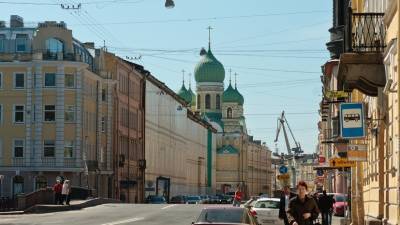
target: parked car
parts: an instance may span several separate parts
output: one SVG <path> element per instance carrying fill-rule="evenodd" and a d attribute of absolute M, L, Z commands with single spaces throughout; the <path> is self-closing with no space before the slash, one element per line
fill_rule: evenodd
<path fill-rule="evenodd" d="M 167 203 L 164 197 L 162 196 L 151 195 L 147 197 L 146 202 L 150 204 L 165 204 Z"/>
<path fill-rule="evenodd" d="M 181 195 L 177 195 L 179 196 L 175 196 L 171 198 L 170 203 L 177 204 L 185 204 L 187 201 L 187 196 Z"/>
<path fill-rule="evenodd" d="M 221 200 L 218 196 L 214 195 L 212 196 L 210 196 L 210 203 L 213 204 L 221 204 Z"/>
<path fill-rule="evenodd" d="M 217 225 L 237 225 L 241 224 L 254 225 L 258 225 L 255 217 L 252 211 L 246 208 L 234 207 L 231 206 L 227 207 L 208 207 L 202 210 L 196 222 L 191 223 L 197 225 L 204 225 L 208 224 Z"/>
<path fill-rule="evenodd" d="M 219 198 L 220 204 L 232 204 L 233 201 L 233 197 L 232 197 L 228 195 L 217 194 L 216 196 Z"/>
<path fill-rule="evenodd" d="M 258 196 L 253 196 L 246 202 L 245 202 L 243 206 L 250 209 L 252 208 L 259 198 Z"/>
<path fill-rule="evenodd" d="M 185 203 L 190 204 L 199 204 L 203 201 L 202 200 L 200 196 L 188 196 L 187 198 L 187 202 Z"/>
<path fill-rule="evenodd" d="M 335 202 L 333 205 L 333 214 L 336 216 L 344 216 L 345 214 L 345 207 L 347 207 L 347 196 L 341 193 L 331 193 L 329 194 L 333 195 Z"/>
<path fill-rule="evenodd" d="M 254 202 L 254 206 L 252 208 L 256 213 L 258 223 L 262 225 L 282 225 L 284 224 L 283 220 L 279 219 L 279 213 L 280 199 L 278 198 L 259 198 Z"/>
<path fill-rule="evenodd" d="M 211 200 L 211 196 L 206 195 L 202 195 L 201 197 L 200 195 L 201 201 L 201 203 L 204 204 L 210 204 Z"/>

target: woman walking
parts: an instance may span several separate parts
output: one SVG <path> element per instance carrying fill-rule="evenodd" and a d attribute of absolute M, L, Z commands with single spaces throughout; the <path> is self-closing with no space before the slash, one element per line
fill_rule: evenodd
<path fill-rule="evenodd" d="M 69 204 L 70 206 L 70 195 L 71 189 L 70 182 L 69 180 L 65 180 L 63 185 L 62 188 L 62 203 L 64 203 L 64 200 L 68 206 Z"/>
<path fill-rule="evenodd" d="M 315 200 L 311 197 L 307 195 L 307 185 L 304 181 L 300 181 L 297 186 L 298 195 L 289 201 L 289 206 L 287 211 L 287 215 L 288 219 L 290 225 L 313 225 L 313 221 L 317 219 L 320 211 Z"/>

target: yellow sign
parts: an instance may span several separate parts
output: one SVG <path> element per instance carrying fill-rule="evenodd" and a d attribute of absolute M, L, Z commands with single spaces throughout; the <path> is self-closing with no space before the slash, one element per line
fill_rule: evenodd
<path fill-rule="evenodd" d="M 284 174 L 280 175 L 277 175 L 277 179 L 280 180 L 286 180 L 290 178 L 290 175 L 288 174 Z"/>
<path fill-rule="evenodd" d="M 347 152 L 347 156 L 348 160 L 355 161 L 367 161 L 367 151 L 360 151 L 354 150 L 350 150 L 348 151 Z"/>
<path fill-rule="evenodd" d="M 345 167 L 354 167 L 356 166 L 356 162 L 354 161 L 349 161 L 345 158 L 333 158 L 329 160 L 329 163 L 330 167 L 340 168 Z"/>
<path fill-rule="evenodd" d="M 325 96 L 330 99 L 335 98 L 345 98 L 349 96 L 350 95 L 346 92 L 342 91 L 326 91 Z"/>

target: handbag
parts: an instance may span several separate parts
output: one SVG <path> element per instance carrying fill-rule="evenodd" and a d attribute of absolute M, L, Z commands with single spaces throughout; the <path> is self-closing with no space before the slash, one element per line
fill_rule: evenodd
<path fill-rule="evenodd" d="M 320 219 L 321 218 L 318 218 L 313 221 L 313 225 L 322 225 L 322 223 Z"/>

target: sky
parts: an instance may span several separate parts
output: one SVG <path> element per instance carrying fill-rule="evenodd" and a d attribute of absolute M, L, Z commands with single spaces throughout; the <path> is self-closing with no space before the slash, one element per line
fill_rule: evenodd
<path fill-rule="evenodd" d="M 248 131 L 254 138 L 267 143 L 271 150 L 278 148 L 280 152 L 287 152 L 282 133 L 277 144 L 275 142 L 277 119 L 283 110 L 296 138 L 306 153 L 315 152 L 318 141 L 317 137 L 318 109 L 321 98 L 321 67 L 330 57 L 325 45 L 329 38 L 328 30 L 332 24 L 332 2 L 324 0 L 275 0 L 174 0 L 176 6 L 171 9 L 164 8 L 164 0 L 83 0 L 79 1 L 63 0 L 10 0 L 0 2 L 1 15 L 0 20 L 9 21 L 10 14 L 23 17 L 26 26 L 32 26 L 43 21 L 64 21 L 73 32 L 73 36 L 82 42 L 94 42 L 97 47 L 105 45 L 107 49 L 123 58 L 142 65 L 160 80 L 164 82 L 173 90 L 177 91 L 182 85 L 182 71 L 184 69 L 187 83 L 199 58 L 200 48 L 208 46 L 208 32 L 207 27 L 211 26 L 211 48 L 215 56 L 225 67 L 225 87 L 229 85 L 230 70 L 234 81 L 234 73 L 237 73 L 237 87 L 245 98 L 244 108 Z M 77 7 L 80 2 L 81 6 L 80 10 L 62 9 L 60 4 Z M 192 88 L 196 87 L 193 75 L 191 75 Z"/>

